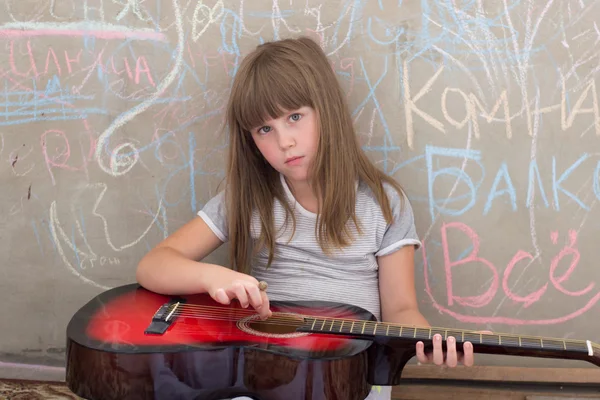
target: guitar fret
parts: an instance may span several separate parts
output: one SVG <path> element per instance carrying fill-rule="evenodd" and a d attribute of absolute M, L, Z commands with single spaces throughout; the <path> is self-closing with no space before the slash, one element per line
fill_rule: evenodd
<path fill-rule="evenodd" d="M 320 329 L 322 331 L 325 325 L 326 321 L 327 320 L 323 319 L 323 322 Z"/>
<path fill-rule="evenodd" d="M 434 328 L 430 330 L 431 332 L 431 340 L 436 334 L 440 334 L 442 337 L 443 338 L 445 334 L 445 330 L 440 329 L 436 328 Z"/>
<path fill-rule="evenodd" d="M 403 335 L 401 331 L 401 336 L 404 337 L 409 337 L 414 338 L 416 335 L 416 328 L 412 327 L 405 327 L 404 329 L 404 333 Z"/>
<path fill-rule="evenodd" d="M 499 336 L 495 335 L 487 334 L 481 334 L 481 342 L 482 344 L 495 345 L 499 345 L 500 343 Z"/>
<path fill-rule="evenodd" d="M 564 345 L 564 341 L 558 340 L 549 339 L 545 339 L 543 342 L 543 347 L 546 349 L 559 350 L 563 350 L 565 346 Z"/>
<path fill-rule="evenodd" d="M 333 330 L 341 331 L 341 327 L 343 323 L 343 321 L 339 320 L 333 320 L 329 330 L 331 332 L 335 331 Z M 339 328 L 338 326 L 339 324 Z"/>
<path fill-rule="evenodd" d="M 317 318 L 314 318 L 313 323 L 311 327 L 312 330 L 320 331 L 322 328 L 323 327 L 319 328 L 319 324 L 321 324 L 321 319 Z"/>
<path fill-rule="evenodd" d="M 570 351 L 583 352 L 587 353 L 588 351 L 587 345 L 586 343 L 582 343 L 570 341 L 565 341 L 565 345 L 566 349 Z"/>
<path fill-rule="evenodd" d="M 501 338 L 501 343 L 505 345 L 520 346 L 519 343 L 519 337 L 515 336 L 507 335 L 502 335 Z"/>
<path fill-rule="evenodd" d="M 361 332 L 361 334 L 364 334 L 364 331 L 366 326 L 366 322 L 363 322 L 363 326 Z"/>
<path fill-rule="evenodd" d="M 431 329 L 417 328 L 415 330 L 414 338 L 423 339 L 430 339 L 431 337 Z"/>
<path fill-rule="evenodd" d="M 481 339 L 480 334 L 477 334 L 473 332 L 467 332 L 465 333 L 464 334 L 464 342 L 466 342 L 477 343 L 477 344 L 481 343 Z"/>
<path fill-rule="evenodd" d="M 521 337 L 521 347 L 529 348 L 533 348 L 538 349 L 536 348 L 541 348 L 541 343 L 540 339 L 527 337 Z"/>
<path fill-rule="evenodd" d="M 453 337 L 454 337 L 457 342 L 463 342 L 462 336 L 463 334 L 463 332 L 455 331 L 451 330 L 447 330 L 446 333 L 446 339 L 452 336 Z"/>
<path fill-rule="evenodd" d="M 379 327 L 379 324 L 377 323 L 374 324 L 373 335 L 376 335 L 377 328 Z"/>
<path fill-rule="evenodd" d="M 401 336 L 401 327 L 392 325 L 388 325 L 388 332 L 389 330 L 388 336 L 392 336 L 397 337 Z"/>
<path fill-rule="evenodd" d="M 340 328 L 340 332 L 346 333 L 349 334 L 351 333 L 351 326 L 348 324 L 346 324 L 344 323 L 349 321 L 343 321 L 343 322 Z"/>

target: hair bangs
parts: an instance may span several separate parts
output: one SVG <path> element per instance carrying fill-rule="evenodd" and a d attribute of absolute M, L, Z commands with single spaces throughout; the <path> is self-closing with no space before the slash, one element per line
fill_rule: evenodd
<path fill-rule="evenodd" d="M 281 117 L 285 112 L 297 109 L 304 106 L 315 107 L 311 99 L 314 95 L 311 89 L 316 86 L 314 82 L 307 82 L 307 79 L 298 79 L 302 76 L 302 72 L 292 57 L 282 60 L 278 58 L 276 63 L 273 58 L 263 52 L 248 71 L 246 91 L 232 105 L 233 114 L 241 128 L 246 131 L 259 127 L 268 120 Z"/>

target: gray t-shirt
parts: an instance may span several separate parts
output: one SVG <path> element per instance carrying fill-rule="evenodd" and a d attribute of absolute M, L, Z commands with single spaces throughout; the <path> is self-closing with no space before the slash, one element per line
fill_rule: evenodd
<path fill-rule="evenodd" d="M 406 196 L 402 212 L 399 194 L 390 186 L 384 183 L 384 188 L 392 206 L 394 221 L 387 225 L 382 211 L 369 187 L 362 183 L 357 186 L 356 213 L 363 231 L 359 237 L 354 224 L 350 223 L 352 233 L 356 239 L 352 244 L 342 249 L 335 249 L 330 256 L 324 254 L 316 240 L 315 232 L 316 214 L 304 209 L 295 199 L 281 174 L 281 181 L 296 217 L 296 231 L 292 240 L 288 243 L 292 228 L 291 221 L 276 239 L 275 257 L 269 269 L 265 268 L 268 258 L 268 251 L 264 248 L 251 260 L 253 276 L 268 283 L 269 298 L 273 300 L 314 300 L 333 301 L 351 304 L 367 309 L 381 320 L 378 284 L 378 266 L 376 257 L 389 254 L 407 245 L 421 246 L 417 235 L 411 206 Z M 224 199 L 224 192 L 220 192 L 207 203 L 198 213 L 221 240 L 226 243 L 228 237 Z M 274 206 L 275 230 L 283 226 L 285 218 L 285 208 L 276 200 Z M 258 238 L 261 226 L 256 212 L 252 222 L 252 238 Z"/>
<path fill-rule="evenodd" d="M 281 181 L 296 218 L 296 232 L 288 244 L 292 228 L 291 221 L 276 239 L 275 257 L 269 269 L 265 268 L 268 258 L 268 250 L 262 249 L 251 261 L 251 273 L 256 279 L 268 282 L 268 294 L 271 301 L 291 301 L 298 300 L 331 301 L 355 305 L 368 310 L 381 320 L 377 256 L 387 255 L 407 245 L 421 246 L 415 227 L 411 205 L 406 197 L 402 211 L 400 197 L 394 188 L 387 184 L 383 185 L 393 210 L 394 220 L 388 225 L 371 189 L 364 183 L 357 184 L 356 213 L 363 231 L 359 237 L 354 224 L 350 223 L 352 235 L 357 239 L 350 245 L 340 250 L 336 250 L 329 256 L 324 254 L 316 240 L 315 232 L 316 214 L 304 209 L 294 198 L 284 178 L 280 175 Z M 224 191 L 210 199 L 198 213 L 221 240 L 227 243 L 228 237 Z M 285 219 L 285 210 L 277 199 L 274 205 L 274 217 L 276 230 L 283 226 Z M 252 238 L 258 238 L 261 229 L 258 214 L 254 213 L 251 231 Z M 389 388 L 376 388 L 368 398 L 389 398 Z"/>

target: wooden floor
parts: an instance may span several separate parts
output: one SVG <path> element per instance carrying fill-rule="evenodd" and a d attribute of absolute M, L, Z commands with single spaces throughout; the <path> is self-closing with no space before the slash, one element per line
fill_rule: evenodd
<path fill-rule="evenodd" d="M 394 387 L 392 397 L 396 400 L 423 400 L 436 399 L 453 400 L 457 399 L 466 400 L 484 399 L 489 400 L 531 400 L 600 399 L 600 368 L 529 368 L 507 367 L 480 367 L 444 369 L 427 366 L 407 366 L 402 374 L 406 384 Z"/>
<path fill-rule="evenodd" d="M 600 399 L 600 368 L 568 369 L 497 367 L 480 367 L 444 369 L 430 366 L 407 366 L 403 373 L 404 384 L 394 387 L 392 398 L 396 400 L 476 400 L 537 400 Z M 0 400 L 44 400 L 81 399 L 71 393 L 63 382 L 41 382 L 8 380 L 0 381 Z"/>
<path fill-rule="evenodd" d="M 425 386 L 412 386 L 409 388 L 404 388 L 402 392 L 398 391 L 394 392 L 392 399 L 397 400 L 460 400 L 555 400 L 578 399 L 600 399 L 600 393 L 595 395 L 591 394 L 580 394 L 569 392 L 530 392 L 494 389 L 466 389 L 433 388 Z"/>
<path fill-rule="evenodd" d="M 79 396 L 74 395 L 67 387 L 64 382 L 23 381 L 15 380 L 0 380 L 0 400 L 82 400 Z"/>

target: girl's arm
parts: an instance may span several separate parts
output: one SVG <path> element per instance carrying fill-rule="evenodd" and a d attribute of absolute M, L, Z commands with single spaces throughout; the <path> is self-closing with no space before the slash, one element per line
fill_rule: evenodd
<path fill-rule="evenodd" d="M 382 319 L 384 322 L 392 322 L 425 327 L 431 326 L 419 310 L 415 288 L 414 269 L 414 255 L 415 251 L 414 246 L 406 246 L 395 252 L 378 258 L 379 272 L 379 283 Z"/>
<path fill-rule="evenodd" d="M 206 292 L 208 283 L 213 275 L 226 268 L 217 265 L 205 263 L 200 261 L 223 244 L 207 225 L 202 218 L 197 217 L 184 225 L 161 242 L 141 259 L 138 265 L 136 276 L 139 283 L 149 290 L 162 294 L 181 295 Z"/>
<path fill-rule="evenodd" d="M 414 246 L 405 246 L 399 250 L 387 255 L 378 258 L 379 272 L 379 281 L 382 321 L 387 322 L 424 327 L 431 327 L 419 310 L 415 288 L 414 269 Z M 441 335 L 435 335 L 433 345 L 433 353 L 424 353 L 424 343 L 419 341 L 416 346 L 417 358 L 421 363 L 428 363 L 432 362 L 439 366 L 445 364 L 452 367 L 462 362 L 467 366 L 473 365 L 473 347 L 468 341 L 463 345 L 464 353 L 462 354 L 456 351 L 456 340 L 450 336 L 447 341 L 448 352 L 443 352 Z"/>
<path fill-rule="evenodd" d="M 263 319 L 270 317 L 269 301 L 265 292 L 259 290 L 258 281 L 252 276 L 240 273 L 219 265 L 207 263 L 201 261 L 224 243 L 217 237 L 202 218 L 196 217 L 166 238 L 140 260 L 136 273 L 137 280 L 140 285 L 151 291 L 163 294 L 174 295 L 180 295 L 200 293 L 207 293 L 216 301 L 223 304 L 228 304 L 232 299 L 237 298 L 243 307 L 253 306 Z"/>

